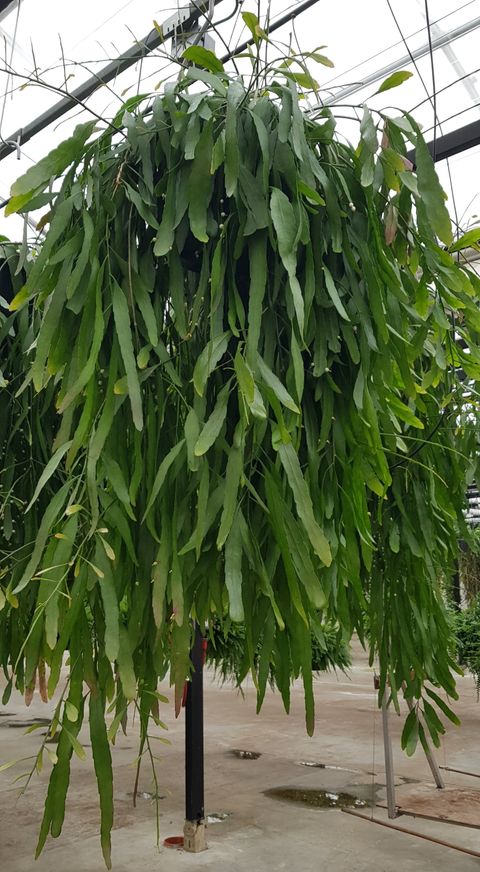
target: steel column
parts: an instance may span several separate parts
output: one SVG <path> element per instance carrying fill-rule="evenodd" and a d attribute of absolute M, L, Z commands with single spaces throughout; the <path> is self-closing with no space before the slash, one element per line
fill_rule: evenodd
<path fill-rule="evenodd" d="M 191 680 L 187 683 L 185 737 L 185 816 L 184 843 L 185 849 L 194 852 L 202 850 L 206 847 L 204 831 L 204 734 L 203 711 L 203 638 L 198 624 L 196 622 L 191 658 L 193 669 Z"/>
<path fill-rule="evenodd" d="M 394 769 L 391 737 L 389 729 L 388 712 L 388 702 L 389 692 L 386 686 L 382 699 L 382 716 L 385 763 L 387 797 L 388 817 L 392 819 L 397 817 L 397 809 L 395 801 Z"/>

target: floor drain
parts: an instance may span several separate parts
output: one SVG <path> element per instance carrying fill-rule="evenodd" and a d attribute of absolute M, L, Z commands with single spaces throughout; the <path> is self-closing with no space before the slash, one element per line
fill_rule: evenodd
<path fill-rule="evenodd" d="M 329 809 L 349 807 L 364 807 L 370 804 L 365 800 L 358 797 L 351 793 L 309 789 L 290 787 L 279 787 L 264 791 L 264 794 L 269 797 L 288 801 L 317 808 Z"/>
<path fill-rule="evenodd" d="M 1 727 L 5 727 L 19 729 L 24 729 L 30 727 L 37 726 L 50 725 L 52 719 L 44 718 L 33 718 L 35 719 L 4 722 Z"/>

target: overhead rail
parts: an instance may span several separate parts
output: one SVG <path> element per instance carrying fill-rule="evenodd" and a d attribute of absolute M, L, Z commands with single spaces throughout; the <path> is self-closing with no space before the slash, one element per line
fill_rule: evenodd
<path fill-rule="evenodd" d="M 412 63 L 412 58 L 408 54 L 367 76 L 360 81 L 349 85 L 324 101 L 324 105 L 328 105 L 340 103 L 370 85 L 380 82 L 391 74 Z M 431 47 L 433 51 L 445 47 L 460 38 L 473 32 L 480 27 L 480 16 L 471 21 L 438 36 L 432 40 Z M 428 42 L 411 52 L 413 59 L 417 60 L 430 54 L 430 44 Z"/>
<path fill-rule="evenodd" d="M 94 92 L 142 59 L 165 41 L 174 37 L 179 28 L 186 31 L 195 26 L 198 19 L 208 8 L 208 0 L 201 3 L 192 2 L 189 6 L 181 8 L 165 22 L 160 30 L 154 29 L 142 40 L 136 43 L 127 51 L 114 60 L 76 89 L 66 96 L 24 127 L 20 128 L 0 143 L 0 161 L 5 158 L 72 109 L 85 102 Z M 320 0 L 305 0 L 268 26 L 270 34 L 316 4 Z M 253 44 L 254 41 L 252 37 L 221 58 L 224 63 Z M 215 6 L 222 0 L 213 0 Z"/>
<path fill-rule="evenodd" d="M 448 133 L 437 137 L 434 145 L 433 141 L 426 144 L 435 162 L 441 161 L 472 148 L 480 144 L 480 120 L 476 120 L 469 124 Z M 415 150 L 411 150 L 407 156 L 415 164 Z"/>
<path fill-rule="evenodd" d="M 281 27 L 293 20 L 302 13 L 318 3 L 320 0 L 304 0 L 282 16 L 269 24 L 268 31 L 269 35 Z M 250 38 L 238 45 L 234 50 L 227 53 L 221 57 L 222 63 L 226 63 L 235 56 L 241 53 L 255 42 L 254 38 Z"/>
<path fill-rule="evenodd" d="M 10 12 L 10 7 L 13 7 L 16 1 L 18 4 L 18 0 L 0 0 L 0 21 Z"/>
<path fill-rule="evenodd" d="M 191 3 L 187 6 L 179 8 L 161 28 L 152 30 L 144 39 L 137 42 L 85 82 L 24 127 L 17 130 L 0 143 L 0 161 L 16 150 L 72 109 L 83 103 L 98 89 L 141 60 L 165 41 L 173 37 L 179 29 L 187 31 L 194 27 L 199 19 L 208 9 L 209 3 L 207 2 Z M 214 0 L 215 6 L 222 0 Z"/>
<path fill-rule="evenodd" d="M 89 98 L 94 92 L 153 51 L 164 41 L 173 37 L 179 25 L 185 30 L 194 27 L 199 17 L 207 10 L 208 2 L 183 7 L 166 22 L 160 32 L 155 28 L 148 35 L 77 88 L 24 127 L 20 128 L 0 143 L 0 161 L 16 150 L 62 116 Z M 480 144 L 480 120 L 436 138 L 435 160 L 440 161 Z M 329 98 L 323 105 L 341 101 L 369 84 L 373 84 L 412 61 L 406 56 L 385 67 L 361 81 L 341 91 L 333 98 Z M 433 41 L 433 49 L 440 48 L 480 27 L 480 16 L 447 34 L 443 34 Z M 319 0 L 306 0 L 270 24 L 268 33 L 272 33 L 316 4 Z M 222 57 L 223 64 L 253 44 L 254 39 L 250 38 Z M 415 60 L 428 54 L 429 48 L 427 44 L 412 52 Z M 9 0 L 0 0 L 0 16 L 3 8 L 14 4 Z M 433 142 L 428 146 L 433 155 Z M 414 150 L 408 156 L 414 160 Z M 222 1 L 215 0 L 215 5 Z"/>

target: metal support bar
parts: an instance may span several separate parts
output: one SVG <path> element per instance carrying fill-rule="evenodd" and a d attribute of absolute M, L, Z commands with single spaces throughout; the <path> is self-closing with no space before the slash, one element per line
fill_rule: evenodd
<path fill-rule="evenodd" d="M 0 145 L 0 161 L 69 111 L 82 103 L 104 84 L 107 83 L 139 61 L 168 39 L 173 37 L 179 25 L 176 17 L 172 16 L 168 21 L 165 29 L 160 33 L 155 29 L 125 52 L 94 75 L 76 89 L 56 103 L 33 121 L 8 136 Z M 184 14 L 186 10 L 180 10 L 182 17 L 180 24 L 183 30 L 187 31 L 195 25 L 198 19 L 208 7 L 208 2 L 191 3 L 191 12 L 189 18 Z M 222 0 L 214 0 L 217 5 Z"/>
<path fill-rule="evenodd" d="M 83 84 L 23 128 L 17 130 L 0 143 L 0 161 L 16 150 L 80 103 L 84 103 L 96 90 L 136 63 L 168 39 L 174 37 L 178 24 L 173 16 L 165 24 L 161 35 L 157 30 L 153 30 L 145 37 Z M 319 0 L 305 0 L 292 11 L 280 17 L 269 26 L 269 33 L 273 32 L 316 4 Z M 207 7 L 208 3 L 201 3 L 189 19 L 185 18 L 180 25 L 185 31 L 194 26 L 198 18 Z M 225 63 L 254 43 L 254 39 L 250 38 L 220 59 Z M 215 6 L 222 1 L 215 0 Z M 179 10 L 183 14 L 185 9 Z"/>
<path fill-rule="evenodd" d="M 385 763 L 386 781 L 387 797 L 388 817 L 392 819 L 397 818 L 397 809 L 395 801 L 394 769 L 393 762 L 393 754 L 391 738 L 388 719 L 388 690 L 386 686 L 382 699 L 382 718 L 384 747 Z"/>
<path fill-rule="evenodd" d="M 326 100 L 324 105 L 340 103 L 349 97 L 367 86 L 381 81 L 391 74 L 411 64 L 411 56 L 405 55 L 394 62 L 389 64 L 382 68 L 367 76 L 361 81 L 348 86 L 341 90 L 334 96 Z M 459 38 L 472 32 L 480 27 L 480 16 L 454 29 L 448 33 L 443 33 L 432 40 L 432 50 L 443 48 Z M 430 52 L 430 46 L 428 42 L 412 51 L 412 57 L 416 60 L 428 55 Z"/>
<path fill-rule="evenodd" d="M 453 575 L 452 576 L 452 585 L 451 590 L 454 610 L 458 612 L 461 610 L 461 591 L 460 574 L 459 561 L 457 557 L 454 566 L 455 566 Z"/>
<path fill-rule="evenodd" d="M 300 3 L 291 11 L 278 18 L 278 19 L 269 24 L 268 29 L 268 33 L 271 34 L 284 25 L 293 20 L 305 11 L 318 3 L 318 0 L 304 0 L 304 2 Z M 254 44 L 254 38 L 250 38 L 236 47 L 234 51 L 226 53 L 221 59 L 222 63 L 225 63 L 237 55 L 243 53 L 245 49 Z"/>
<path fill-rule="evenodd" d="M 11 11 L 11 7 L 18 4 L 18 0 L 0 0 L 0 21 Z"/>
<path fill-rule="evenodd" d="M 447 43 L 441 49 L 452 67 L 458 81 L 461 81 L 463 86 L 475 106 L 480 100 L 480 95 L 475 85 L 476 81 L 475 77 L 472 75 L 469 76 L 466 71 L 451 44 Z M 439 27 L 438 23 L 433 23 L 431 27 L 432 33 L 434 37 L 438 37 L 444 34 L 444 31 Z M 425 0 L 421 0 L 422 4 Z"/>
<path fill-rule="evenodd" d="M 443 160 L 463 152 L 480 144 L 480 120 L 477 120 L 467 125 L 445 134 L 437 137 L 435 144 L 435 152 L 433 146 L 433 141 L 426 144 L 435 162 Z M 415 164 L 415 150 L 411 150 L 406 156 Z"/>
<path fill-rule="evenodd" d="M 88 80 L 33 121 L 8 136 L 0 145 L 0 161 L 15 151 L 52 123 L 87 99 L 98 89 L 150 53 L 164 41 L 174 36 L 175 28 L 171 27 L 160 35 L 157 30 L 153 30 L 144 38 Z M 476 121 L 457 130 L 436 138 L 435 160 L 439 161 L 478 145 L 480 141 L 480 121 Z M 410 62 L 410 57 L 404 57 L 360 83 L 345 89 L 327 102 L 338 102 L 366 85 L 375 82 Z M 316 4 L 319 0 L 304 0 L 294 11 L 286 14 L 270 25 L 269 32 L 273 32 Z M 443 42 L 433 42 L 433 48 L 441 48 L 480 25 L 480 18 L 460 28 L 442 36 Z M 236 48 L 235 52 L 229 52 L 220 59 L 225 63 L 244 50 L 255 41 L 250 38 Z M 191 19 L 184 22 L 183 28 L 193 27 L 201 12 L 196 10 Z M 429 46 L 425 46 L 413 53 L 417 59 L 427 52 Z M 411 151 L 407 156 L 414 162 L 415 152 Z M 433 153 L 433 143 L 428 143 L 429 150 Z M 2 7 L 2 0 L 0 0 L 0 14 Z M 222 0 L 215 0 L 216 4 Z"/>
<path fill-rule="evenodd" d="M 193 646 L 191 652 L 191 658 L 193 669 L 191 680 L 187 683 L 185 737 L 185 813 L 184 844 L 185 850 L 195 852 L 206 849 L 204 826 L 204 746 L 203 723 L 203 638 L 199 627 L 196 622 Z"/>
<path fill-rule="evenodd" d="M 445 771 L 453 772 L 473 777 L 480 778 L 480 773 L 471 772 L 466 770 L 455 768 L 445 765 L 440 765 L 439 768 Z"/>
<path fill-rule="evenodd" d="M 368 815 L 354 809 L 346 808 L 342 808 L 342 812 L 388 828 L 412 836 L 446 847 L 480 859 L 480 852 L 455 844 L 409 829 L 400 826 Z"/>

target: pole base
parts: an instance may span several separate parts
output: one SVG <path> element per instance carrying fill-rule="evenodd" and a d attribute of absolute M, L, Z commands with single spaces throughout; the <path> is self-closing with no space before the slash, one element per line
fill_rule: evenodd
<path fill-rule="evenodd" d="M 203 851 L 207 849 L 205 834 L 205 824 L 203 820 L 198 822 L 186 820 L 184 824 L 184 850 L 190 852 L 195 853 Z"/>

